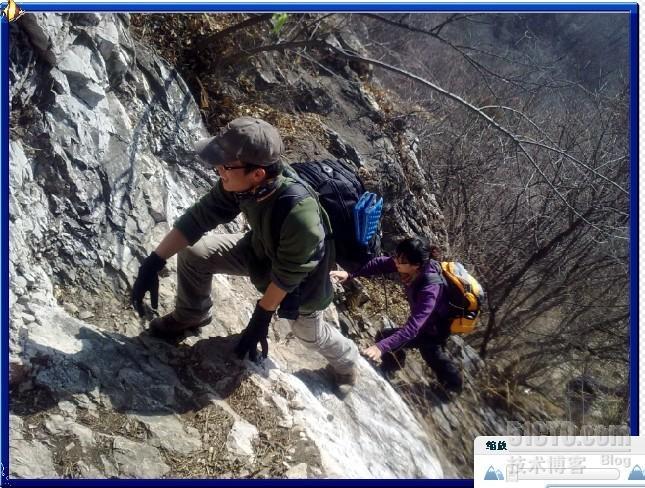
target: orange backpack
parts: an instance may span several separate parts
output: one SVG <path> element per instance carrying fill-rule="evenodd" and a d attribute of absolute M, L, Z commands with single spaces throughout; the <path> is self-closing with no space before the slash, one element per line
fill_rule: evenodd
<path fill-rule="evenodd" d="M 485 295 L 484 291 L 479 283 L 465 268 L 461 263 L 447 261 L 441 262 L 431 261 L 439 274 L 431 279 L 430 283 L 440 283 L 445 285 L 448 299 L 450 314 L 450 332 L 456 334 L 467 334 L 473 332 L 476 327 Z"/>

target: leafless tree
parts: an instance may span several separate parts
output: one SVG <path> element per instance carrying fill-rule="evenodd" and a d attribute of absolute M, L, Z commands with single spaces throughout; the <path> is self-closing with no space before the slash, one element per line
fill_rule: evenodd
<path fill-rule="evenodd" d="M 416 75 L 448 88 L 455 97 L 436 98 L 440 92 L 427 85 L 415 91 L 407 101 L 417 109 L 408 113 L 413 126 L 420 134 L 429 134 L 423 142 L 428 170 L 436 180 L 451 240 L 453 256 L 469 263 L 488 291 L 488 309 L 481 332 L 472 339 L 483 354 L 505 365 L 508 376 L 519 384 L 536 386 L 558 375 L 565 377 L 585 368 L 601 375 L 612 369 L 625 381 L 628 361 L 629 215 L 628 89 L 625 77 L 627 66 L 615 66 L 616 59 L 626 59 L 626 37 L 605 75 L 592 80 L 571 79 L 570 63 L 558 53 L 547 50 L 537 34 L 526 32 L 533 41 L 516 50 L 464 42 L 465 34 L 451 38 L 445 29 L 447 19 L 415 19 L 417 23 L 372 16 L 370 20 L 388 26 L 379 38 L 392 38 L 393 27 L 405 32 L 392 47 L 376 43 L 380 62 L 396 62 L 398 66 L 413 66 Z M 626 31 L 625 21 L 613 26 L 615 32 Z M 418 48 L 420 35 L 430 40 L 423 49 Z M 466 94 L 470 107 L 457 100 Z M 473 22 L 472 15 L 456 22 Z M 437 25 L 443 25 L 444 34 L 437 34 Z M 485 15 L 480 22 L 492 22 Z M 559 368 L 563 375 L 551 374 Z"/>

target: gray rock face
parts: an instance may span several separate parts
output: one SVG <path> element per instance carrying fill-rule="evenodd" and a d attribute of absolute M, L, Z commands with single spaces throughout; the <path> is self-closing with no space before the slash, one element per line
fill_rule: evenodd
<path fill-rule="evenodd" d="M 30 39 L 34 46 L 41 54 L 45 60 L 51 64 L 55 64 L 59 55 L 69 46 L 69 38 L 65 36 L 63 28 L 64 22 L 62 16 L 42 14 L 31 14 L 33 15 L 24 16 L 21 25 L 29 34 Z"/>
<path fill-rule="evenodd" d="M 127 16 L 110 14 L 31 14 L 11 29 L 11 42 L 26 49 L 11 51 L 12 120 L 28 122 L 13 125 L 10 146 L 10 359 L 12 383 L 10 476 L 27 478 L 48 477 L 122 477 L 141 478 L 263 475 L 299 477 L 442 477 L 443 470 L 435 455 L 441 444 L 429 436 L 397 393 L 361 359 L 360 383 L 344 402 L 335 397 L 323 363 L 287 334 L 271 338 L 272 357 L 262 368 L 233 359 L 232 349 L 258 295 L 246 279 L 217 276 L 213 282 L 217 303 L 213 323 L 178 346 L 148 336 L 143 322 L 130 310 L 127 295 L 141 260 L 157 244 L 178 216 L 212 186 L 211 175 L 196 163 L 191 144 L 207 134 L 192 95 L 177 71 L 130 38 Z M 392 234 L 413 231 L 430 235 L 442 226 L 431 192 L 416 188 L 399 164 L 393 141 L 384 136 L 368 148 L 364 133 L 329 121 L 328 130 L 336 135 L 333 151 L 366 170 L 369 184 L 387 198 L 386 219 Z M 304 102 L 320 112 L 350 108 L 332 104 L 344 88 L 324 79 Z M 163 312 L 173 306 L 174 279 L 164 278 L 160 292 Z M 403 140 L 410 168 L 419 163 L 410 134 Z M 244 224 L 240 219 L 218 231 L 238 231 Z M 259 83 L 269 87 L 277 77 L 268 71 Z M 357 95 L 361 110 L 372 103 L 367 95 Z M 173 259 L 166 266 L 171 276 L 176 269 Z M 280 459 L 293 449 L 289 463 Z"/>
<path fill-rule="evenodd" d="M 113 442 L 114 458 L 117 466 L 118 472 L 125 477 L 138 478 L 160 478 L 169 472 L 170 468 L 163 462 L 160 452 L 155 448 L 144 443 L 136 443 L 124 438 L 116 437 Z"/>
<path fill-rule="evenodd" d="M 202 443 L 200 439 L 199 431 L 192 427 L 184 426 L 179 418 L 167 415 L 159 416 L 149 416 L 137 415 L 136 417 L 146 428 L 150 432 L 151 444 L 157 447 L 162 447 L 167 451 L 180 454 L 187 455 L 202 449 Z"/>
<path fill-rule="evenodd" d="M 36 441 L 28 441 L 20 439 L 11 440 L 10 446 L 9 461 L 10 468 L 9 472 L 10 476 L 20 478 L 54 478 L 58 476 L 54 468 L 50 449 L 43 443 Z"/>
<path fill-rule="evenodd" d="M 236 421 L 233 425 L 228 435 L 226 444 L 228 451 L 237 456 L 252 459 L 255 455 L 253 445 L 254 441 L 258 438 L 258 432 L 256 427 L 244 421 Z"/>
<path fill-rule="evenodd" d="M 42 87 L 54 85 L 53 97 L 31 137 L 35 137 L 27 156 L 21 140 L 12 140 L 12 237 L 14 278 L 21 278 L 20 264 L 30 258 L 38 264 L 32 272 L 57 276 L 64 283 L 82 282 L 96 286 L 107 282 L 123 291 L 128 284 L 137 259 L 197 195 L 194 183 L 203 191 L 209 183 L 196 177 L 168 198 L 163 196 L 165 174 L 184 173 L 178 165 L 195 163 L 186 156 L 194 139 L 203 134 L 199 113 L 185 84 L 170 67 L 155 59 L 140 59 L 146 70 L 131 73 L 149 89 L 141 98 L 134 95 L 135 88 L 121 83 L 116 88 L 111 80 L 123 74 L 123 66 L 115 69 L 113 57 L 134 53 L 135 47 L 122 20 L 117 16 L 99 15 L 99 24 L 83 22 L 77 26 L 54 15 L 34 15 L 14 37 L 28 37 L 42 56 L 54 65 L 49 73 L 33 78 L 31 82 Z M 16 92 L 13 103 L 24 108 L 34 101 Z M 163 147 L 177 147 L 180 140 L 181 149 L 172 153 L 172 159 L 164 160 Z M 38 247 L 37 256 L 29 256 L 29 247 Z M 154 206 L 148 211 L 149 196 L 153 196 Z M 30 67 L 15 64 L 16 72 Z M 131 60 L 126 63 L 128 72 L 134 67 Z M 50 280 L 35 280 L 35 287 Z"/>
<path fill-rule="evenodd" d="M 291 467 L 290 467 L 288 471 L 286 472 L 285 477 L 289 479 L 305 479 L 308 477 L 307 464 L 305 463 L 300 463 L 296 465 Z"/>

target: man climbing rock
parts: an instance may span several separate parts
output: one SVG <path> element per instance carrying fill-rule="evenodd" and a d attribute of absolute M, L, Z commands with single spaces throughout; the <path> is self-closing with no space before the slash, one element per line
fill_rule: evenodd
<path fill-rule="evenodd" d="M 247 276 L 263 295 L 257 302 L 253 314 L 236 347 L 236 355 L 256 360 L 258 344 L 265 358 L 268 353 L 268 329 L 275 311 L 288 320 L 294 334 L 305 346 L 322 354 L 329 362 L 340 393 L 345 395 L 356 381 L 355 366 L 358 356 L 356 345 L 324 320 L 322 311 L 332 302 L 333 291 L 329 276 L 335 257 L 334 241 L 325 238 L 329 223 L 327 215 L 314 195 L 308 195 L 287 212 L 286 217 L 277 220 L 276 204 L 287 188 L 298 183 L 292 170 L 280 160 L 283 144 L 277 129 L 265 121 L 250 117 L 240 117 L 230 122 L 218 136 L 199 141 L 195 150 L 202 161 L 215 168 L 219 175 L 216 185 L 176 221 L 173 228 L 141 265 L 132 292 L 132 304 L 141 316 L 144 312 L 143 297 L 149 291 L 152 309 L 158 306 L 158 274 L 171 256 L 178 253 L 177 297 L 174 312 L 150 321 L 151 333 L 161 336 L 177 336 L 187 329 L 204 326 L 211 321 L 212 296 L 211 291 L 213 273 Z M 243 234 L 218 234 L 203 236 L 206 232 L 233 220 L 242 211 L 251 230 Z M 274 220 L 282 222 L 278 233 L 271 227 Z"/>

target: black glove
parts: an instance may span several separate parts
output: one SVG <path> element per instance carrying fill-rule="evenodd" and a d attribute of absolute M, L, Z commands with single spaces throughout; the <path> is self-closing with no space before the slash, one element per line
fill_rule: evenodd
<path fill-rule="evenodd" d="M 142 318 L 145 314 L 145 309 L 143 303 L 143 299 L 147 291 L 150 295 L 151 308 L 156 310 L 158 308 L 159 282 L 158 273 L 162 270 L 167 262 L 153 251 L 149 256 L 145 258 L 139 269 L 138 274 L 132 289 L 132 305 Z"/>
<path fill-rule="evenodd" d="M 258 342 L 261 346 L 262 359 L 268 357 L 268 344 L 267 340 L 269 327 L 274 312 L 263 309 L 258 302 L 251 318 L 241 335 L 241 339 L 235 348 L 236 355 L 241 359 L 248 353 L 250 360 L 257 362 L 257 348 Z"/>

